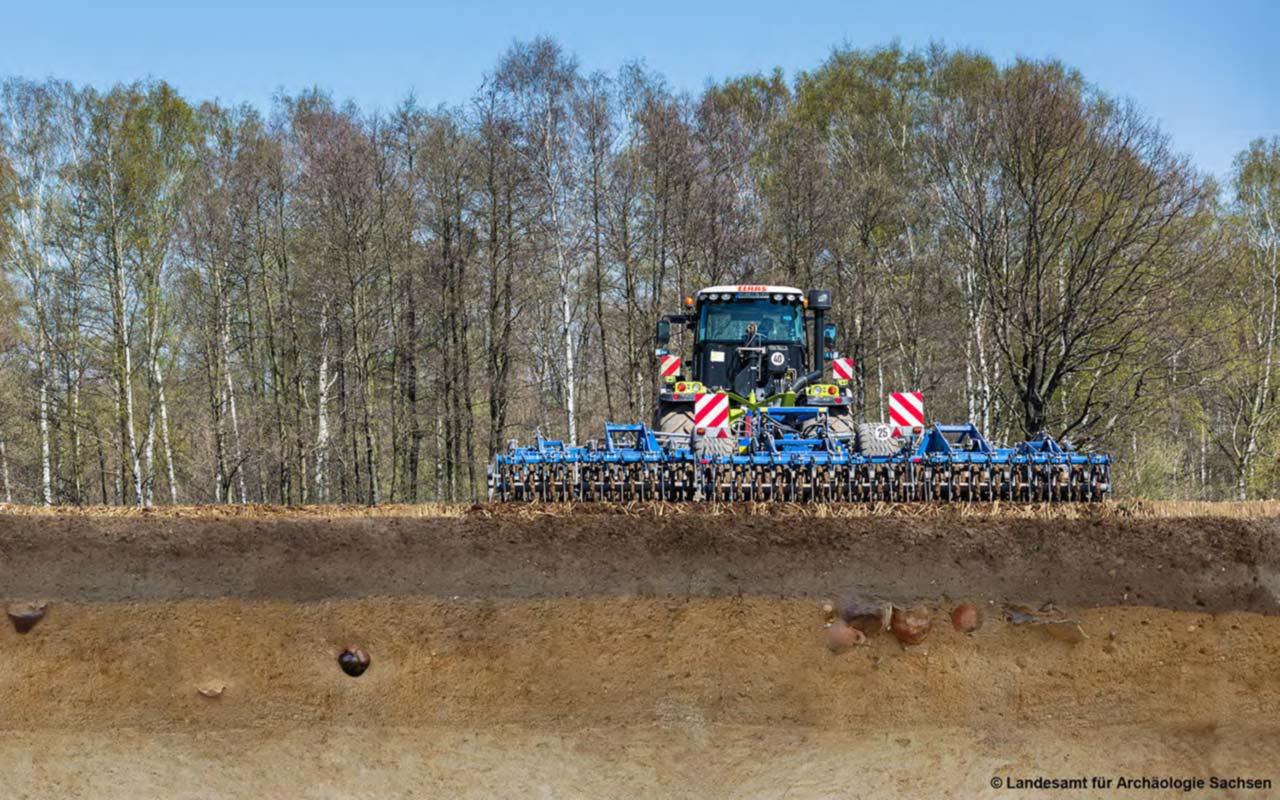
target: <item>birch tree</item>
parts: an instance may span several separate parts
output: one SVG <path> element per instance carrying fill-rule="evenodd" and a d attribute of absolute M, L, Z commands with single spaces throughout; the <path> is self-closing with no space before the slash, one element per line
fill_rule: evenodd
<path fill-rule="evenodd" d="M 568 442 L 577 442 L 577 414 L 576 295 L 579 271 L 577 260 L 577 233 L 572 204 L 572 187 L 577 180 L 572 154 L 573 134 L 572 104 L 580 82 L 576 61 L 562 51 L 558 44 L 548 38 L 539 38 L 529 43 L 516 43 L 503 59 L 496 76 L 497 85 L 511 97 L 519 130 L 516 150 L 534 180 L 540 203 L 540 217 L 554 269 L 561 329 L 558 336 L 563 356 L 558 370 L 562 376 Z"/>
<path fill-rule="evenodd" d="M 1176 288 L 1205 263 L 1193 246 L 1207 201 L 1205 186 L 1169 148 L 1167 138 L 1131 106 L 1089 93 L 1077 78 L 1059 65 L 1019 62 L 975 98 L 977 125 L 944 129 L 935 144 L 935 164 L 948 215 L 973 241 L 974 256 L 996 325 L 992 333 L 1020 412 L 1022 433 L 1032 435 L 1051 425 L 1064 434 L 1095 424 L 1127 396 L 1108 392 L 1108 380 L 1121 372 L 1134 381 L 1148 331 L 1156 331 L 1176 310 Z M 986 146 L 989 141 L 989 159 L 980 170 L 944 155 L 949 151 L 977 152 Z M 1057 404 L 1073 381 L 1078 381 L 1070 407 L 1060 411 Z"/>
<path fill-rule="evenodd" d="M 51 505 L 54 499 L 51 446 L 51 359 L 54 346 L 49 305 L 55 268 L 52 225 L 59 192 L 58 180 L 61 167 L 63 130 L 58 124 L 54 86 L 9 78 L 0 87 L 0 147 L 7 155 L 9 184 L 12 188 L 10 207 L 12 240 L 4 266 L 12 273 L 21 277 L 33 318 L 32 326 L 36 388 L 36 412 L 40 451 L 40 497 L 43 505 Z"/>
<path fill-rule="evenodd" d="M 1235 475 L 1234 495 L 1242 501 L 1259 490 L 1263 496 L 1274 494 L 1262 486 L 1255 486 L 1258 458 L 1265 448 L 1271 448 L 1280 462 L 1280 444 L 1275 437 L 1280 410 L 1276 360 L 1280 325 L 1280 138 L 1254 141 L 1235 161 L 1232 182 L 1233 196 L 1228 223 L 1231 239 L 1228 271 L 1230 276 L 1223 302 L 1214 311 L 1222 317 L 1220 348 L 1213 353 L 1223 368 L 1215 372 L 1216 380 L 1209 407 L 1219 407 L 1221 423 L 1214 438 L 1233 466 Z"/>

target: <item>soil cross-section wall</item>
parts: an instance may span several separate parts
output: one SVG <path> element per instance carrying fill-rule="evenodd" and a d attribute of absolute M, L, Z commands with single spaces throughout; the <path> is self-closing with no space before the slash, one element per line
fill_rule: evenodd
<path fill-rule="evenodd" d="M 623 513 L 617 510 L 533 513 L 485 509 L 440 517 L 120 516 L 0 516 L 0 555 L 8 595 L 38 595 L 74 600 L 175 599 L 216 598 L 311 600 L 376 596 L 514 598 L 577 596 L 709 597 L 740 595 L 819 597 L 850 587 L 896 599 L 947 596 L 990 599 L 1035 598 L 1078 605 L 1145 604 L 1177 609 L 1274 611 L 1280 608 L 1280 519 L 1126 517 L 1099 513 L 1069 517 L 965 514 L 820 517 L 775 512 L 759 514 L 694 511 Z"/>
<path fill-rule="evenodd" d="M 1280 629 L 1276 517 L 1125 515 L 1105 507 L 1081 513 L 797 513 L 743 509 L 447 509 L 434 516 L 262 512 L 216 517 L 206 510 L 145 515 L 0 515 L 0 592 L 7 601 L 48 601 L 31 630 L 0 629 L 0 764 L 13 797 L 604 797 L 1009 797 L 993 780 L 1047 777 L 1164 775 L 1195 780 L 1272 781 L 1271 789 L 1247 788 L 1193 796 L 1267 797 L 1280 785 Z M 918 608 L 933 624 L 922 643 L 906 647 L 885 630 L 840 653 L 829 649 L 828 610 L 853 593 Z M 968 634 L 952 628 L 949 613 L 961 600 L 975 603 L 982 625 Z M 344 675 L 337 658 L 347 648 L 364 650 L 371 662 L 360 677 Z M 1041 616 L 1070 621 L 1058 627 L 1036 624 Z"/>

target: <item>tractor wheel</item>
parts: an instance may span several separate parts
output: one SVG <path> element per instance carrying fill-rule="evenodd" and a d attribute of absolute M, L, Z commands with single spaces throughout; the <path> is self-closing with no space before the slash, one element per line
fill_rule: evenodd
<path fill-rule="evenodd" d="M 825 425 L 827 434 L 834 439 L 852 443 L 856 436 L 858 427 L 854 421 L 851 413 L 847 409 L 842 411 L 829 410 L 824 419 L 817 417 L 806 420 L 801 427 L 801 435 L 805 438 L 818 438 L 818 429 Z"/>
<path fill-rule="evenodd" d="M 654 429 L 660 432 L 688 435 L 692 433 L 694 425 L 694 416 L 692 410 L 677 407 L 664 410 L 660 410 L 656 418 Z"/>
<path fill-rule="evenodd" d="M 857 426 L 857 438 L 858 450 L 865 455 L 876 456 L 887 456 L 896 453 L 903 445 L 905 439 L 893 436 L 893 427 L 885 423 L 862 423 Z"/>
<path fill-rule="evenodd" d="M 738 440 L 734 437 L 723 438 L 711 436 L 702 436 L 695 439 L 693 446 L 694 456 L 699 458 L 723 455 L 730 455 L 735 451 Z"/>

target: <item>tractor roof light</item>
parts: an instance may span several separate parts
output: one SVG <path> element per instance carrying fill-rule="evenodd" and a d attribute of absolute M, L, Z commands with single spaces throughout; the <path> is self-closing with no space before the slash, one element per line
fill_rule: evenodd
<path fill-rule="evenodd" d="M 686 296 L 684 299 L 684 303 L 686 307 L 692 307 L 694 304 L 694 300 L 692 296 Z"/>
<path fill-rule="evenodd" d="M 783 295 L 779 294 L 773 294 L 772 298 L 774 302 L 781 302 L 783 298 Z"/>

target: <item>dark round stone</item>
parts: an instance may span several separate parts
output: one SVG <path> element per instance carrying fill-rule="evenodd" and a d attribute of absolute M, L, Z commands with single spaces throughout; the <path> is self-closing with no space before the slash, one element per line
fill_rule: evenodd
<path fill-rule="evenodd" d="M 371 662 L 367 653 L 359 648 L 347 648 L 338 657 L 338 662 L 341 668 L 349 677 L 360 677 L 367 669 Z"/>
<path fill-rule="evenodd" d="M 43 602 L 12 604 L 6 611 L 18 634 L 27 634 L 45 615 L 47 605 Z"/>

